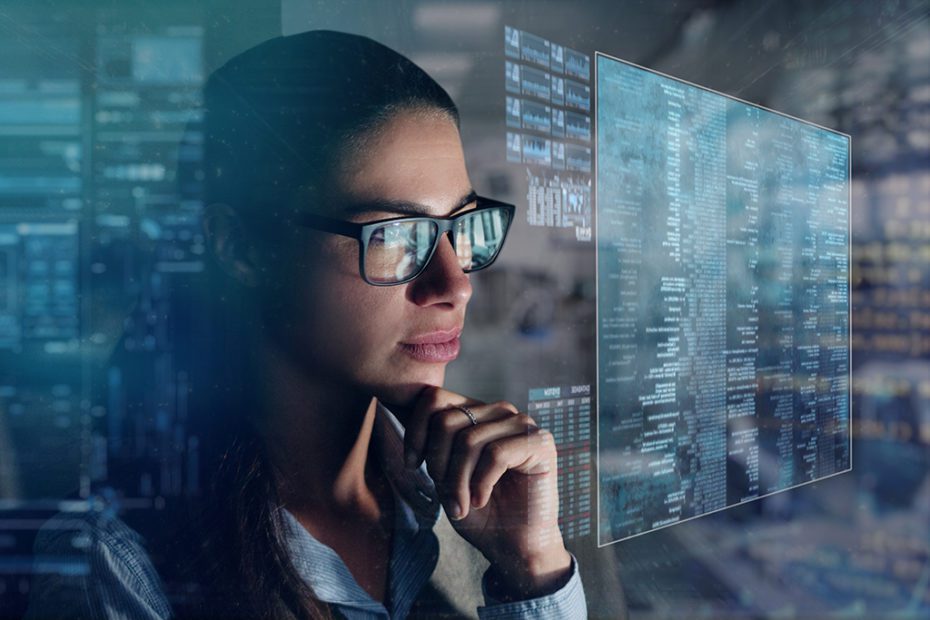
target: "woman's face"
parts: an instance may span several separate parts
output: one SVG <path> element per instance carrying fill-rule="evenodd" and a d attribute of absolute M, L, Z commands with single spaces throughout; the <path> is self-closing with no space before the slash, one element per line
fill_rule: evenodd
<path fill-rule="evenodd" d="M 466 308 L 472 292 L 469 276 L 462 271 L 448 237 L 443 236 L 431 260 L 421 275 L 408 283 L 391 286 L 371 286 L 359 274 L 358 241 L 346 237 L 307 229 L 297 234 L 277 286 L 273 311 L 266 314 L 266 328 L 277 334 L 279 344 L 297 357 L 302 367 L 315 378 L 340 387 L 364 391 L 390 403 L 409 404 L 424 385 L 443 385 L 446 364 L 458 354 L 458 339 L 454 336 L 463 326 Z M 343 164 L 341 177 L 336 181 L 338 198 L 326 205 L 306 205 L 306 209 L 339 219 L 363 222 L 415 214 L 384 210 L 356 212 L 357 206 L 374 200 L 413 203 L 426 215 L 443 217 L 475 207 L 461 202 L 472 192 L 458 130 L 453 121 L 442 115 L 401 112 L 388 121 L 360 156 Z M 432 346 L 411 346 L 425 340 L 451 342 Z"/>

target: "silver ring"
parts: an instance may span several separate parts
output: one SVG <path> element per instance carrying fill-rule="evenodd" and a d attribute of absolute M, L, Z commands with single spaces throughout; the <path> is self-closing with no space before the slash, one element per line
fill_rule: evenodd
<path fill-rule="evenodd" d="M 467 415 L 472 425 L 477 425 L 478 421 L 472 411 L 465 406 L 453 405 L 454 408 L 458 409 Z"/>

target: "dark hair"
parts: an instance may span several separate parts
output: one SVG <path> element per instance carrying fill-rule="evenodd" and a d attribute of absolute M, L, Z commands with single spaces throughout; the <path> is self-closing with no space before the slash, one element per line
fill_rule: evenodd
<path fill-rule="evenodd" d="M 366 37 L 327 30 L 320 30 L 269 40 L 233 58 L 209 77 L 205 90 L 204 147 L 204 203 L 220 202 L 235 207 L 245 217 L 257 215 L 253 207 L 293 205 L 293 198 L 326 194 L 340 164 L 347 161 L 366 145 L 366 137 L 376 132 L 390 116 L 399 110 L 441 110 L 459 125 L 458 109 L 444 89 L 415 63 L 391 49 Z M 266 219 L 269 211 L 261 209 L 261 216 Z"/>
<path fill-rule="evenodd" d="M 410 59 L 366 37 L 333 31 L 319 30 L 269 40 L 234 57 L 209 77 L 204 92 L 203 142 L 204 204 L 226 203 L 248 222 L 286 226 L 288 211 L 303 199 L 326 196 L 336 176 L 395 113 L 402 111 L 440 111 L 459 125 L 458 110 L 445 90 Z M 192 297 L 191 337 L 179 345 L 190 347 L 194 425 L 200 424 L 202 462 L 210 481 L 188 544 L 195 554 L 183 570 L 200 585 L 203 595 L 180 615 L 264 618 L 320 618 L 333 613 L 300 577 L 288 556 L 274 473 L 251 420 L 259 406 L 246 388 L 252 368 L 240 334 L 261 325 L 243 325 L 245 292 L 211 263 L 203 283 L 193 283 L 183 293 Z"/>

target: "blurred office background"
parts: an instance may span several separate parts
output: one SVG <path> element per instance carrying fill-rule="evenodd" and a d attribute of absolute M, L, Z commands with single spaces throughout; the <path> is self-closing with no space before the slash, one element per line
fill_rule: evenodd
<path fill-rule="evenodd" d="M 506 398 L 524 409 L 595 382 L 594 246 L 585 236 L 584 170 L 561 174 L 582 187 L 578 209 L 551 219 L 530 206 L 540 181 L 526 164 L 507 159 L 505 28 L 509 26 L 590 57 L 598 50 L 852 135 L 852 281 L 853 471 L 599 549 L 591 526 L 593 475 L 583 456 L 591 446 L 590 425 L 574 424 L 572 449 L 584 476 L 572 481 L 571 548 L 588 560 L 584 576 L 593 617 L 616 617 L 618 579 L 632 618 L 913 618 L 930 616 L 930 1 L 688 0 L 665 2 L 281 0 L 120 2 L 62 1 L 0 3 L 0 618 L 18 618 L 26 607 L 31 574 L 86 571 L 78 543 L 72 556 L 33 558 L 31 550 L 36 530 L 54 512 L 98 510 L 157 512 L 178 497 L 198 493 L 197 436 L 186 426 L 189 372 L 173 356 L 178 320 L 172 314 L 171 293 L 203 268 L 198 175 L 178 176 L 178 170 L 196 169 L 197 140 L 181 143 L 186 128 L 196 127 L 202 81 L 234 54 L 273 36 L 323 27 L 368 35 L 410 56 L 444 85 L 461 108 L 463 141 L 474 189 L 519 206 L 511 239 L 493 269 L 475 275 L 461 357 L 448 368 L 448 387 L 481 398 Z M 580 399 L 573 416 L 591 415 Z"/>

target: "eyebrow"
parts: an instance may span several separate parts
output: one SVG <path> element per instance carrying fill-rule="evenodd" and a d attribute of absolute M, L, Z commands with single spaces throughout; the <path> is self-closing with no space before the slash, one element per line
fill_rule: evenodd
<path fill-rule="evenodd" d="M 350 216 L 378 212 L 386 212 L 417 216 L 432 216 L 429 206 L 414 202 L 379 198 L 350 204 L 343 210 L 343 214 Z M 450 215 L 477 200 L 477 194 L 473 188 L 463 196 L 459 200 L 449 213 Z"/>

